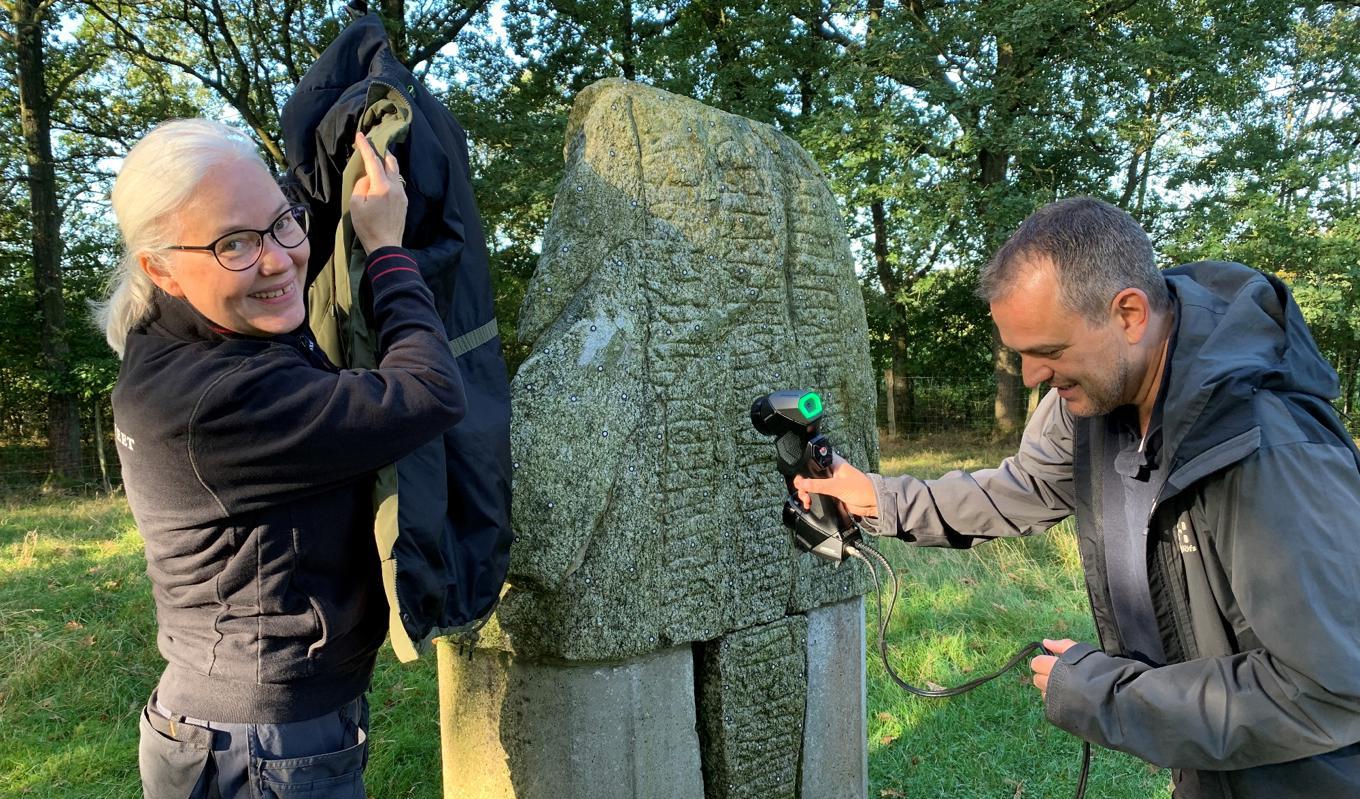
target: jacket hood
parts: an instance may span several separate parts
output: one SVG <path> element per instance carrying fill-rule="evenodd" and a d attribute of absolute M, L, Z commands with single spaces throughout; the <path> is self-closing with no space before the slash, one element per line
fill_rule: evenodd
<path fill-rule="evenodd" d="M 1211 449 L 1260 426 L 1251 396 L 1259 390 L 1310 395 L 1326 403 L 1339 395 L 1338 375 L 1320 352 L 1289 289 L 1280 280 L 1235 262 L 1202 261 L 1164 270 L 1179 314 L 1174 331 L 1165 400 L 1163 438 L 1168 451 L 1175 453 L 1172 469 L 1207 453 Z"/>

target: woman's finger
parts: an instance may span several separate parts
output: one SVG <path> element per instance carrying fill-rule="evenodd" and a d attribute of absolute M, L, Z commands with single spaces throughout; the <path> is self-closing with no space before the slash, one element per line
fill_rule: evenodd
<path fill-rule="evenodd" d="M 356 131 L 356 148 L 360 153 L 364 162 L 366 175 L 370 180 L 370 186 L 374 191 L 387 185 L 385 170 L 379 157 L 371 142 L 362 132 Z"/>

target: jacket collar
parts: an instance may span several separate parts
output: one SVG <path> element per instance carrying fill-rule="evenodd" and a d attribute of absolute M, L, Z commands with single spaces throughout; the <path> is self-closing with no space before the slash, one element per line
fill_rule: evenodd
<path fill-rule="evenodd" d="M 157 287 L 152 299 L 151 312 L 134 331 L 186 341 L 221 341 L 241 335 L 211 322 L 189 303 L 181 298 L 172 296 Z"/>
<path fill-rule="evenodd" d="M 1288 288 L 1278 280 L 1243 265 L 1229 262 L 1199 262 L 1165 270 L 1177 314 L 1163 389 L 1163 450 L 1171 459 L 1167 490 L 1172 493 L 1255 452 L 1261 444 L 1260 418 L 1253 397 L 1258 390 L 1297 392 L 1331 400 L 1340 391 L 1336 373 L 1321 355 Z"/>
<path fill-rule="evenodd" d="M 265 337 L 245 335 L 221 326 L 208 319 L 188 302 L 180 298 L 172 296 L 157 288 L 153 296 L 151 311 L 144 321 L 133 331 L 187 342 L 222 342 L 231 340 L 263 343 L 274 342 L 310 348 L 305 342 L 310 340 L 309 328 L 306 322 L 289 333 Z"/>

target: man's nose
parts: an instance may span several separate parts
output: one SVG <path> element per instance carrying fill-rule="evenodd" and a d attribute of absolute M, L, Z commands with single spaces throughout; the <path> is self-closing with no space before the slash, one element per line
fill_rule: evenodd
<path fill-rule="evenodd" d="M 1021 355 L 1022 379 L 1027 387 L 1032 389 L 1052 378 L 1054 373 L 1050 367 L 1038 359 Z"/>

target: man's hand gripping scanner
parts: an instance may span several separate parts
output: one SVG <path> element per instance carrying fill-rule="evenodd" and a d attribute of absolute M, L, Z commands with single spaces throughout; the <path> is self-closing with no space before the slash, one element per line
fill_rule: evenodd
<path fill-rule="evenodd" d="M 793 533 L 795 544 L 801 549 L 838 564 L 847 556 L 847 549 L 859 541 L 860 533 L 842 502 L 827 495 L 811 494 L 809 507 L 803 506 L 793 485 L 794 477 L 826 478 L 831 476 L 835 452 L 826 437 L 818 431 L 824 408 L 817 392 L 785 390 L 757 398 L 751 407 L 751 421 L 756 430 L 764 435 L 776 437 L 778 470 L 784 477 L 788 491 L 783 507 L 783 523 Z"/>
<path fill-rule="evenodd" d="M 789 493 L 783 505 L 783 523 L 793 532 L 795 544 L 802 550 L 838 564 L 848 556 L 864 561 L 874 582 L 878 611 L 878 648 L 885 670 L 895 684 L 914 695 L 931 698 L 954 696 L 971 690 L 999 676 L 1020 663 L 1031 654 L 1047 652 L 1039 642 L 1028 643 L 1000 669 L 953 688 L 920 688 L 904 682 L 892 668 L 887 655 L 886 626 L 897 600 L 899 586 L 898 579 L 886 558 L 862 541 L 860 531 L 842 502 L 827 495 L 811 493 L 810 508 L 801 504 L 793 484 L 794 477 L 826 478 L 832 475 L 835 451 L 818 429 L 823 411 L 821 399 L 814 391 L 777 391 L 755 400 L 751 410 L 752 424 L 761 434 L 775 436 L 779 472 L 784 476 Z M 1076 790 L 1077 799 L 1084 797 L 1090 762 L 1090 744 L 1083 741 L 1083 759 Z M 875 560 L 892 579 L 892 598 L 885 613 Z"/>

